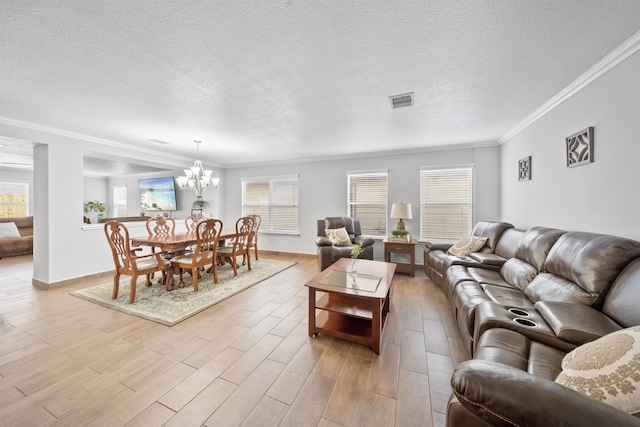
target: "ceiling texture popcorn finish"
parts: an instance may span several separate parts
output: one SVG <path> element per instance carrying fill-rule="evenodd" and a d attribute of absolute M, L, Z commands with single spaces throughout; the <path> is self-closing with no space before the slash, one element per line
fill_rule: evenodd
<path fill-rule="evenodd" d="M 124 144 L 140 150 L 155 150 L 185 158 L 193 157 L 193 139 L 203 140 L 202 161 L 228 167 L 254 163 L 291 162 L 331 156 L 355 156 L 379 152 L 427 149 L 440 146 L 496 143 L 503 135 L 640 30 L 640 2 L 636 0 L 478 1 L 427 0 L 423 1 L 264 1 L 230 2 L 202 0 L 144 1 L 3 1 L 0 8 L 0 122 L 114 144 Z M 412 108 L 389 109 L 389 96 L 413 92 L 416 98 Z"/>

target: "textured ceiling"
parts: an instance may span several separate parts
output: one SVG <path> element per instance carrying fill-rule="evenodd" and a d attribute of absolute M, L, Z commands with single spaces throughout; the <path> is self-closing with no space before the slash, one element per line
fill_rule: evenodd
<path fill-rule="evenodd" d="M 228 166 L 384 151 L 410 150 L 433 146 L 495 141 L 640 29 L 640 0 L 625 0 L 363 1 L 249 1 L 175 0 L 163 2 L 120 0 L 1 1 L 0 12 L 0 122 L 23 122 L 99 139 L 192 158 L 195 152 L 194 138 L 202 140 L 201 157 L 208 162 Z M 388 96 L 415 92 L 414 107 L 391 110 Z M 153 143 L 150 139 L 168 141 L 168 145 Z"/>

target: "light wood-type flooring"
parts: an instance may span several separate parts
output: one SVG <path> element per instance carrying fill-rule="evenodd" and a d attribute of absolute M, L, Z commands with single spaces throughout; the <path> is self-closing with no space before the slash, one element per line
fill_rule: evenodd
<path fill-rule="evenodd" d="M 0 426 L 426 426 L 444 426 L 450 377 L 455 365 L 466 358 L 451 310 L 442 292 L 417 267 L 416 278 L 397 274 L 380 356 L 363 346 L 324 336 L 309 338 L 307 326 L 307 288 L 303 285 L 318 272 L 315 257 L 264 253 L 264 257 L 293 259 L 299 264 L 175 326 L 168 327 L 93 304 L 68 294 L 71 290 L 96 284 L 90 281 L 49 291 L 36 290 L 31 284 L 32 268 L 30 256 L 0 259 Z"/>

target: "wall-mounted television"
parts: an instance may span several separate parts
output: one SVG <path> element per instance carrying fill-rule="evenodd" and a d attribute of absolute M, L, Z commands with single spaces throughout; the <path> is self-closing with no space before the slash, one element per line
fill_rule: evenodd
<path fill-rule="evenodd" d="M 176 192 L 175 187 L 174 176 L 168 177 L 139 179 L 138 183 L 141 207 L 142 210 L 173 211 L 177 210 Z"/>

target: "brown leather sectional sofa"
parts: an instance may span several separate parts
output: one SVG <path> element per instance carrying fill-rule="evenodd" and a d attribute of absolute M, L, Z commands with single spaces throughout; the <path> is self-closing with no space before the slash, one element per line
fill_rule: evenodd
<path fill-rule="evenodd" d="M 0 258 L 31 254 L 33 253 L 33 217 L 29 216 L 30 217 L 14 217 L 0 218 L 0 222 L 14 222 L 16 225 L 20 234 L 20 237 L 4 238 L 0 240 Z"/>
<path fill-rule="evenodd" d="M 461 363 L 456 369 L 452 378 L 453 393 L 448 406 L 447 426 L 528 425 L 550 426 L 556 425 L 605 426 L 640 425 L 640 420 L 618 409 L 553 382 L 560 373 L 562 358 L 573 349 L 615 331 L 640 324 L 640 242 L 619 237 L 583 232 L 570 232 L 542 227 L 520 230 L 507 223 L 479 222 L 471 234 L 488 237 L 485 247 L 467 257 L 455 257 L 447 254 L 447 243 L 429 242 L 425 246 L 424 263 L 425 274 L 442 288 L 449 301 L 460 331 L 473 359 Z"/>

